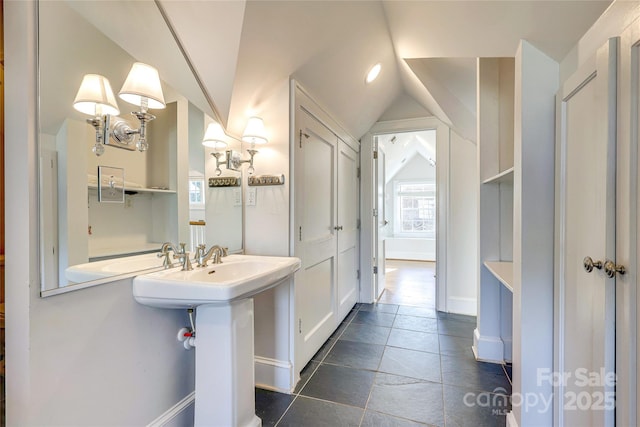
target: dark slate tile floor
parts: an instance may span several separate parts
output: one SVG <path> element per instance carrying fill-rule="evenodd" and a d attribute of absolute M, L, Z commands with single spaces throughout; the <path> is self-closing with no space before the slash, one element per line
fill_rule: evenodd
<path fill-rule="evenodd" d="M 390 304 L 357 304 L 341 326 L 317 353 L 301 373 L 301 379 L 292 396 L 256 388 L 256 412 L 263 422 L 263 426 L 330 427 L 398 427 L 505 426 L 505 413 L 510 409 L 509 404 L 511 366 L 476 362 L 471 351 L 475 317 L 441 313 L 429 308 Z"/>
<path fill-rule="evenodd" d="M 476 318 L 437 312 L 435 308 L 435 268 L 433 263 L 387 260 L 386 288 L 378 304 L 357 304 L 301 373 L 301 379 L 292 395 L 256 389 L 256 412 L 266 426 L 325 427 L 434 427 L 481 427 L 506 426 L 505 414 L 510 408 L 510 403 L 512 366 L 475 362 L 471 347 Z"/>

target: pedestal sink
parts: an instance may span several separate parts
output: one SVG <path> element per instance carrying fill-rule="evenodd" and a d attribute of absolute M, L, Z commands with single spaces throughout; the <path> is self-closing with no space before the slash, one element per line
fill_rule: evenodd
<path fill-rule="evenodd" d="M 170 309 L 196 308 L 196 365 L 195 426 L 250 427 L 261 426 L 261 420 L 255 415 L 254 380 L 254 350 L 253 295 L 277 285 L 290 276 L 300 267 L 300 259 L 292 257 L 271 257 L 240 255 L 231 255 L 222 259 L 224 263 L 186 271 L 175 268 L 139 276 L 133 280 L 133 296 L 139 303 L 154 307 Z"/>

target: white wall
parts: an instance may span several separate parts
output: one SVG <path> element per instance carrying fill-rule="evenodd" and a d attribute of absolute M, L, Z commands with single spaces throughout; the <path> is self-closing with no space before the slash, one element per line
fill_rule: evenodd
<path fill-rule="evenodd" d="M 130 279 L 45 299 L 39 298 L 38 248 L 36 110 L 36 4 L 32 2 L 5 2 L 5 8 L 6 103 L 13 108 L 6 110 L 6 198 L 12 202 L 6 205 L 6 389 L 7 425 L 146 425 L 194 390 L 194 366 L 193 353 L 186 352 L 175 340 L 176 329 L 187 324 L 185 314 L 180 311 L 162 311 L 141 306 L 132 299 Z"/>
<path fill-rule="evenodd" d="M 477 248 L 478 223 L 477 216 L 477 193 L 479 186 L 478 180 L 476 150 L 477 146 L 473 143 L 460 137 L 456 132 L 451 131 L 449 185 L 449 212 L 447 258 L 447 311 L 464 314 L 475 315 L 477 310 L 477 265 L 478 261 Z"/>
<path fill-rule="evenodd" d="M 254 160 L 256 175 L 271 174 L 285 174 L 285 184 L 280 186 L 272 186 L 254 187 L 257 193 L 255 206 L 245 206 L 245 252 L 249 254 L 289 256 L 289 187 L 290 183 L 289 164 L 290 155 L 289 150 L 289 79 L 280 81 L 272 91 L 264 97 L 258 105 L 252 106 L 254 114 L 263 118 L 269 142 L 265 145 L 257 147 L 259 151 Z M 246 201 L 246 177 L 245 179 L 245 203 Z M 245 150 L 242 157 L 248 157 Z"/>

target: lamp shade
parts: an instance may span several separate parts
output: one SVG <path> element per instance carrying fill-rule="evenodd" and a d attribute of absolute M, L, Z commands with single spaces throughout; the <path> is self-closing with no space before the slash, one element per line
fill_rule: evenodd
<path fill-rule="evenodd" d="M 207 147 L 218 149 L 225 148 L 228 144 L 223 140 L 226 136 L 225 132 L 220 124 L 216 122 L 211 122 L 208 126 L 203 139 L 202 144 Z"/>
<path fill-rule="evenodd" d="M 248 121 L 241 140 L 254 144 L 266 144 L 268 141 L 266 137 L 265 129 L 264 124 L 262 119 L 258 117 L 250 117 Z"/>
<path fill-rule="evenodd" d="M 108 79 L 101 75 L 93 74 L 88 74 L 84 76 L 79 89 L 76 95 L 73 105 L 76 110 L 85 114 L 94 116 L 106 114 L 109 115 L 118 115 L 119 111 L 115 97 Z"/>
<path fill-rule="evenodd" d="M 136 61 L 133 65 L 119 93 L 120 98 L 129 103 L 140 106 L 143 106 L 143 99 L 146 98 L 150 109 L 161 109 L 165 108 L 165 103 L 158 72 L 154 67 Z"/>

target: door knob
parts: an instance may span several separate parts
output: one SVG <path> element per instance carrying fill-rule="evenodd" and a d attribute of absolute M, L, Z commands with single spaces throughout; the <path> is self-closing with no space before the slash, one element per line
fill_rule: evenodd
<path fill-rule="evenodd" d="M 384 220 L 384 224 L 385 226 L 390 222 L 388 220 Z"/>
<path fill-rule="evenodd" d="M 602 261 L 593 261 L 591 257 L 589 256 L 588 256 L 583 259 L 583 264 L 585 271 L 590 272 L 592 272 L 594 268 L 601 269 L 602 269 L 603 265 Z"/>
<path fill-rule="evenodd" d="M 615 262 L 611 261 L 612 260 L 607 260 L 604 265 L 604 269 L 606 274 L 609 278 L 613 278 L 614 277 L 616 273 L 622 275 L 626 273 L 626 268 L 622 265 L 616 265 Z"/>

